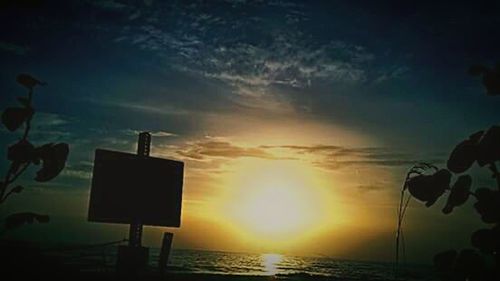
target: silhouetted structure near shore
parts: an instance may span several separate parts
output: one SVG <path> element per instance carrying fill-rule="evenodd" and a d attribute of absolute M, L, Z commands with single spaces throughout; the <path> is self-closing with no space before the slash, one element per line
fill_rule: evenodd
<path fill-rule="evenodd" d="M 88 216 L 89 221 L 100 222 L 130 224 L 129 239 L 129 246 L 118 246 L 117 273 L 124 276 L 135 276 L 146 270 L 149 258 L 149 249 L 142 246 L 142 232 L 143 225 L 148 225 L 172 227 L 180 227 L 181 221 L 182 195 L 184 163 L 172 160 L 150 157 L 151 143 L 151 134 L 144 132 L 139 134 L 137 149 L 137 155 L 126 153 L 97 149 L 95 153 L 94 166 Z M 163 242 L 169 245 L 163 245 L 159 270 L 162 274 L 167 263 L 173 234 L 166 233 Z"/>

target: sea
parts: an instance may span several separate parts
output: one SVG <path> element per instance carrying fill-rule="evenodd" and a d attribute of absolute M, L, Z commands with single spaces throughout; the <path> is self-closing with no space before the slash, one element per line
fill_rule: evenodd
<path fill-rule="evenodd" d="M 286 255 L 274 253 L 265 253 L 261 254 L 182 249 L 173 249 L 170 254 L 167 268 L 167 272 L 172 274 L 207 275 L 220 275 L 222 281 L 224 276 L 266 276 L 284 280 L 416 280 L 438 280 L 433 275 L 431 267 L 425 265 L 405 264 L 400 267 L 396 278 L 393 263 L 349 260 L 326 257 L 313 257 Z M 95 249 L 76 251 L 70 251 L 65 254 L 67 261 L 72 261 L 80 267 L 85 269 L 85 263 L 91 271 L 97 268 L 113 268 L 116 261 L 116 247 L 108 247 L 104 249 Z M 152 269 L 158 268 L 158 264 L 160 249 L 150 248 L 149 263 Z"/>
<path fill-rule="evenodd" d="M 318 279 L 325 279 L 320 277 L 337 280 L 395 280 L 394 263 L 346 260 L 324 257 L 315 257 L 297 256 L 268 253 L 261 254 L 190 250 L 173 250 L 169 262 L 168 270 L 177 273 L 192 273 L 234 275 L 271 276 L 286 278 L 299 277 L 318 277 Z M 404 280 L 432 280 L 432 269 L 427 265 L 402 265 L 399 271 L 401 279 L 404 275 Z M 155 259 L 153 254 L 153 263 Z"/>

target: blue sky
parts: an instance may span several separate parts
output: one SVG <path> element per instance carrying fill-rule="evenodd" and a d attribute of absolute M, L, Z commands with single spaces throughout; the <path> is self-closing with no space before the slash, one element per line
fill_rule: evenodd
<path fill-rule="evenodd" d="M 408 4 L 400 1 L 314 1 L 307 3 L 291 1 L 214 1 L 209 3 L 176 1 L 34 1 L 34 5 L 4 4 L 1 11 L 0 68 L 1 105 L 11 105 L 24 90 L 15 83 L 16 73 L 30 73 L 49 84 L 35 92 L 35 104 L 38 111 L 32 141 L 65 141 L 71 145 L 70 159 L 64 174 L 49 186 L 38 187 L 42 194 L 56 191 L 81 203 L 70 212 L 73 216 L 84 216 L 94 149 L 99 147 L 134 152 L 137 131 L 153 131 L 156 155 L 185 160 L 191 168 L 189 176 L 217 171 L 230 159 L 249 157 L 268 159 L 279 158 L 277 149 L 314 154 L 316 160 L 311 165 L 348 177 L 347 169 L 383 169 L 389 175 L 386 179 L 352 183 L 357 188 L 388 193 L 388 198 L 396 198 L 398 183 L 407 168 L 418 159 L 442 164 L 455 144 L 470 134 L 498 122 L 498 100 L 486 96 L 479 80 L 467 75 L 468 66 L 478 63 L 493 65 L 498 61 L 500 40 L 498 4 L 476 1 L 461 3 L 450 1 Z M 208 198 L 211 192 L 197 189 L 194 184 L 187 187 L 194 198 Z M 5 146 L 16 137 L 2 130 L 0 144 Z M 194 244 L 186 237 L 183 246 Z M 66 212 L 64 207 L 55 211 L 50 213 Z"/>

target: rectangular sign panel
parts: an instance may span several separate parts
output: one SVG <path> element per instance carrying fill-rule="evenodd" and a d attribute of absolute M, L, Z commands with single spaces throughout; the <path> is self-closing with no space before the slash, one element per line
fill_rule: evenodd
<path fill-rule="evenodd" d="M 138 223 L 146 225 L 176 227 L 180 226 L 182 199 L 183 175 L 184 166 L 183 162 L 152 157 L 141 156 L 128 153 L 97 149 L 95 153 L 88 219 L 88 221 L 114 223 Z"/>

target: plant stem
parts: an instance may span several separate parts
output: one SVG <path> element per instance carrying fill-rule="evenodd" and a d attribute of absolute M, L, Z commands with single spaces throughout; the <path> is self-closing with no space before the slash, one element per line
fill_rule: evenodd
<path fill-rule="evenodd" d="M 12 162 L 4 178 L 4 183 L 3 181 L 2 186 L 0 192 L 0 200 L 3 198 L 6 190 L 7 190 L 8 186 L 12 181 L 11 178 L 13 171 L 13 164 Z M 0 205 L 3 201 L 3 200 L 1 201 L 0 201 Z"/>
<path fill-rule="evenodd" d="M 8 183 L 9 184 L 13 183 L 28 167 L 30 164 L 30 162 L 26 163 L 25 163 L 23 167 L 15 174 L 14 174 Z"/>
<path fill-rule="evenodd" d="M 404 197 L 407 183 L 410 177 L 411 171 L 411 169 L 407 174 L 405 178 L 404 183 L 401 190 L 399 207 L 398 210 L 398 221 L 396 237 L 395 261 L 395 263 L 394 272 L 396 280 L 398 278 L 399 262 L 400 241 L 402 229 L 402 225 L 404 214 Z"/>
<path fill-rule="evenodd" d="M 2 198 L 0 198 L 0 203 L 3 203 L 14 191 L 14 189 L 12 189 Z"/>
<path fill-rule="evenodd" d="M 31 122 L 33 115 L 32 113 L 27 120 L 26 123 L 25 130 L 23 135 L 22 140 L 26 140 L 31 127 Z M 31 108 L 32 108 L 31 103 L 32 105 L 32 99 L 33 89 L 30 89 L 28 95 L 28 107 Z"/>
<path fill-rule="evenodd" d="M 4 196 L 9 184 L 13 183 L 26 169 L 29 165 L 30 163 L 25 164 L 22 168 L 21 170 L 14 174 L 13 170 L 14 166 L 12 162 L 4 178 L 4 182 L 3 182 L 1 187 L 0 188 L 0 205 L 5 200 Z M 31 128 L 31 122 L 33 115 L 32 113 L 27 120 L 26 123 L 25 130 L 22 139 L 19 141 L 23 141 L 27 140 L 28 135 Z M 32 102 L 33 90 L 31 87 L 28 93 L 28 108 L 32 109 Z"/>

